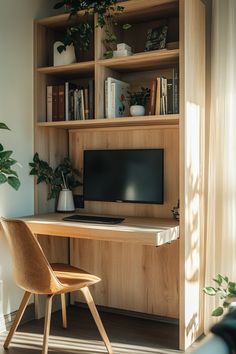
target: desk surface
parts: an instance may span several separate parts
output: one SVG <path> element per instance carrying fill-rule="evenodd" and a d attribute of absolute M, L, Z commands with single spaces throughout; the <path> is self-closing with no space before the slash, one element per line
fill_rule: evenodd
<path fill-rule="evenodd" d="M 125 219 L 122 223 L 114 225 L 79 222 L 73 222 L 63 221 L 62 219 L 70 214 L 56 213 L 51 213 L 40 215 L 20 218 L 25 221 L 32 231 L 34 233 L 38 235 L 45 235 L 88 239 L 109 241 L 138 243 L 144 245 L 160 246 L 175 240 L 179 237 L 179 228 L 178 221 L 171 219 L 165 219 L 137 217 L 125 217 Z"/>

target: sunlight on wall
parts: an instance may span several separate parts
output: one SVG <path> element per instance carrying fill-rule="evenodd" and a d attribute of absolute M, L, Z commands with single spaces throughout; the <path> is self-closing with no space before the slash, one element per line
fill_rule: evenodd
<path fill-rule="evenodd" d="M 195 338 L 195 334 L 199 327 L 199 319 L 197 315 L 199 311 L 199 302 L 200 300 L 198 295 L 200 290 L 198 283 L 199 278 L 200 256 L 200 220 L 201 200 L 201 144 L 201 114 L 200 107 L 194 103 L 188 102 L 187 107 L 186 134 L 186 159 L 187 169 L 185 178 L 186 197 L 185 201 L 186 211 L 186 237 L 191 234 L 191 242 L 185 258 L 185 268 L 186 280 L 188 288 L 188 293 L 185 294 L 185 308 L 190 310 L 186 313 L 186 331 L 189 338 Z M 192 294 L 195 294 L 193 298 Z"/>

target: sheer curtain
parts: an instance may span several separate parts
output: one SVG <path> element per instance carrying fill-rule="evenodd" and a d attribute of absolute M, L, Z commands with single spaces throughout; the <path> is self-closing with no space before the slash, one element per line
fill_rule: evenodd
<path fill-rule="evenodd" d="M 208 198 L 207 202 L 208 208 L 207 220 L 206 257 L 206 264 L 205 285 L 213 285 L 212 278 L 218 273 L 224 275 L 228 275 L 232 280 L 236 281 L 236 0 L 212 0 L 212 40 L 211 63 L 211 102 L 209 132 L 209 158 L 207 171 L 208 175 Z M 205 329 L 206 333 L 213 321 L 211 315 L 212 309 L 218 305 L 218 300 L 213 297 L 205 296 Z"/>

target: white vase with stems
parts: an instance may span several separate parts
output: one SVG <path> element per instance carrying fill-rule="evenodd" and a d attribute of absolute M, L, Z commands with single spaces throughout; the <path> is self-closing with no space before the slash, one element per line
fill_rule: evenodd
<path fill-rule="evenodd" d="M 60 191 L 57 206 L 57 211 L 60 212 L 71 212 L 75 210 L 75 208 L 72 191 L 69 189 L 66 183 L 63 172 L 62 174 L 62 177 L 63 181 L 62 190 Z"/>

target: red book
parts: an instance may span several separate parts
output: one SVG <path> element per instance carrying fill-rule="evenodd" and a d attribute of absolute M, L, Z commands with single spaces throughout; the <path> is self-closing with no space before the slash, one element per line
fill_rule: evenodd
<path fill-rule="evenodd" d="M 58 92 L 58 120 L 60 121 L 64 121 L 65 119 L 65 85 L 63 84 L 64 85 L 59 85 Z"/>
<path fill-rule="evenodd" d="M 54 86 L 56 85 L 52 86 L 52 121 L 57 121 L 58 119 L 58 100 L 59 86 Z"/>

